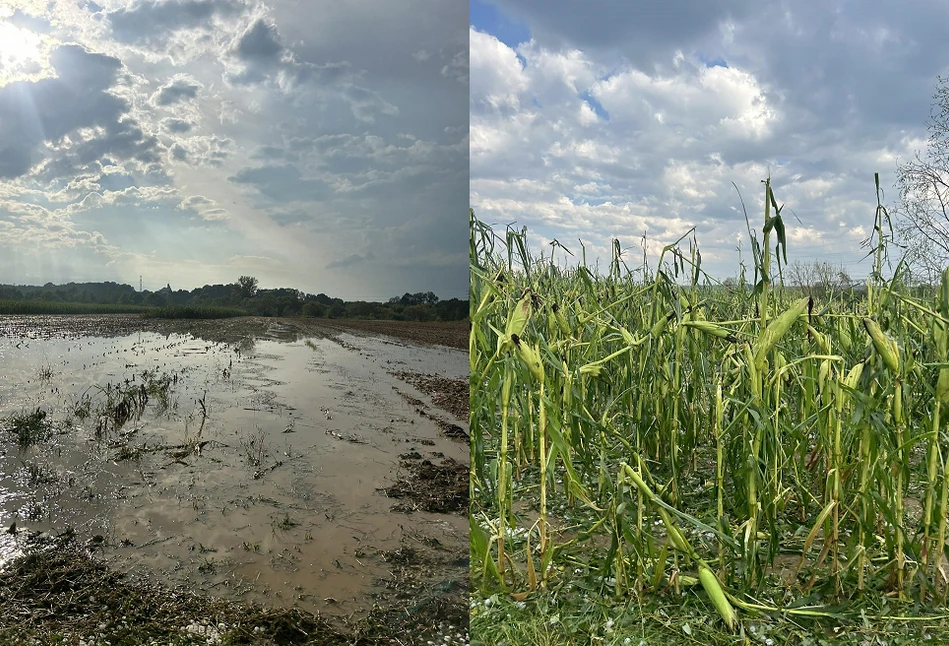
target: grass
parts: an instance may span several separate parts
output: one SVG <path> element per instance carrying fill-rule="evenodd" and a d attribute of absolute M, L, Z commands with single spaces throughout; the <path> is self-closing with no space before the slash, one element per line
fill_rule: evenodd
<path fill-rule="evenodd" d="M 769 179 L 765 184 L 764 217 L 759 229 L 747 217 L 755 279 L 749 284 L 742 265 L 738 288 L 727 288 L 703 271 L 698 245 L 687 236 L 664 248 L 657 266 L 630 270 L 616 240 L 608 274 L 596 275 L 581 258 L 575 268 L 530 256 L 525 233 L 509 229 L 503 238 L 471 215 L 471 513 L 473 641 L 487 643 L 627 643 L 628 628 L 615 635 L 602 632 L 627 613 L 646 643 L 687 643 L 713 634 L 718 643 L 741 643 L 754 630 L 776 643 L 841 643 L 841 631 L 871 643 L 916 643 L 922 630 L 945 637 L 949 583 L 946 566 L 949 501 L 949 437 L 941 407 L 949 401 L 949 271 L 940 290 L 909 290 L 898 265 L 892 279 L 883 278 L 889 214 L 878 205 L 869 250 L 874 265 L 866 289 L 826 295 L 817 300 L 782 284 L 780 268 L 787 264 L 787 234 Z"/>
<path fill-rule="evenodd" d="M 949 624 L 944 618 L 931 621 L 877 620 L 869 612 L 862 618 L 859 609 L 853 609 L 853 621 L 804 622 L 765 616 L 745 618 L 735 631 L 727 630 L 714 616 L 714 610 L 703 601 L 701 592 L 690 588 L 679 595 L 670 594 L 618 601 L 585 592 L 582 581 L 569 590 L 544 591 L 524 601 L 517 601 L 505 595 L 475 595 L 471 605 L 471 644 L 505 646 L 585 646 L 593 643 L 608 646 L 735 646 L 753 644 L 758 646 L 908 646 L 924 643 L 941 644 L 949 640 Z"/>
<path fill-rule="evenodd" d="M 51 431 L 49 422 L 47 418 L 47 412 L 37 407 L 34 411 L 17 413 L 10 415 L 0 423 L 0 427 L 16 437 L 18 445 L 22 448 L 26 448 L 44 441 L 49 438 Z"/>
<path fill-rule="evenodd" d="M 164 373 L 159 374 L 157 370 L 144 370 L 141 374 L 116 384 L 109 383 L 104 387 L 94 386 L 99 395 L 95 416 L 97 420 L 96 435 L 101 438 L 111 432 L 117 431 L 130 421 L 140 419 L 151 402 L 157 415 L 165 414 L 169 406 L 171 392 L 178 379 L 176 374 Z M 73 407 L 73 413 L 81 420 L 89 417 L 92 412 L 92 398 L 88 392 L 82 395 Z"/>
<path fill-rule="evenodd" d="M 146 318 L 177 319 L 216 319 L 246 316 L 249 314 L 244 310 L 236 308 L 212 306 L 176 306 L 156 307 L 152 306 L 108 304 L 10 300 L 0 300 L 0 315 L 52 315 L 139 314 Z"/>
<path fill-rule="evenodd" d="M 145 313 L 157 309 L 152 307 L 137 305 L 128 305 L 85 303 L 9 300 L 0 300 L 0 315 L 43 315 L 66 314 L 74 315 L 85 314 L 128 314 Z"/>

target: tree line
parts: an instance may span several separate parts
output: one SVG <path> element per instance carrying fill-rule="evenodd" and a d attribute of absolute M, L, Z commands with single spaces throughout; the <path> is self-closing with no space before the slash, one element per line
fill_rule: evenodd
<path fill-rule="evenodd" d="M 125 305 L 139 305 L 155 307 L 182 306 L 239 308 L 249 315 L 266 316 L 297 316 L 340 319 L 347 318 L 417 321 L 452 321 L 466 319 L 469 313 L 469 301 L 457 299 L 440 300 L 433 292 L 408 293 L 390 298 L 387 302 L 347 301 L 323 293 L 311 294 L 290 288 L 260 289 L 256 278 L 242 275 L 235 283 L 208 285 L 190 290 L 173 290 L 170 285 L 155 291 L 137 291 L 130 285 L 111 282 L 90 282 L 59 285 L 48 283 L 42 286 L 0 284 L 0 300 Z"/>

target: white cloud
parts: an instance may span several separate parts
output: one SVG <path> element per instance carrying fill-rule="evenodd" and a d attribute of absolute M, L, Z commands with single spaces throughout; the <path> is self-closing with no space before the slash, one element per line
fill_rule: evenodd
<path fill-rule="evenodd" d="M 878 4 L 866 11 L 811 2 L 795 7 L 722 1 L 671 11 L 669 21 L 652 14 L 623 22 L 630 8 L 614 0 L 595 0 L 582 10 L 535 0 L 498 0 L 501 14 L 526 25 L 531 37 L 514 49 L 476 24 L 471 27 L 471 205 L 484 221 L 528 226 L 537 251 L 549 240 L 583 239 L 591 253 L 608 259 L 610 235 L 633 247 L 645 231 L 652 254 L 694 226 L 706 269 L 722 278 L 737 272 L 737 243 L 742 240 L 747 259 L 747 230 L 734 184 L 738 185 L 754 227 L 762 217 L 762 182 L 770 173 L 790 238 L 789 255 L 806 261 L 830 253 L 856 276 L 863 274 L 860 245 L 875 207 L 873 172 L 880 171 L 885 189 L 895 180 L 895 163 L 925 147 L 925 124 L 939 62 L 925 58 L 926 47 L 940 41 L 932 20 L 949 18 L 949 10 L 932 4 L 903 12 Z"/>

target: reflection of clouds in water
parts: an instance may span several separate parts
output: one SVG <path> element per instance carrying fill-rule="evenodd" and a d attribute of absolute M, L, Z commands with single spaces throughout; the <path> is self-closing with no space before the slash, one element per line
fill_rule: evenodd
<path fill-rule="evenodd" d="M 4 568 L 8 562 L 17 557 L 22 555 L 20 541 L 15 533 L 10 533 L 9 529 L 13 523 L 17 521 L 16 516 L 6 512 L 6 507 L 20 497 L 18 493 L 4 488 L 0 483 L 0 571 Z"/>
<path fill-rule="evenodd" d="M 385 574 L 383 562 L 358 562 L 351 556 L 370 533 L 381 549 L 398 548 L 400 515 L 390 513 L 391 502 L 374 488 L 391 478 L 406 441 L 462 459 L 468 448 L 446 440 L 392 389 L 400 382 L 386 372 L 394 365 L 424 373 L 464 373 L 468 364 L 466 354 L 404 344 L 362 335 L 342 335 L 338 338 L 303 337 L 289 326 L 271 325 L 255 339 L 250 332 L 241 345 L 199 340 L 186 335 L 132 331 L 128 336 L 61 338 L 38 325 L 31 332 L 46 337 L 17 347 L 23 336 L 6 337 L 0 316 L 0 349 L 11 359 L 0 373 L 0 416 L 41 405 L 56 423 L 72 416 L 71 429 L 36 447 L 36 464 L 75 477 L 76 486 L 33 487 L 23 479 L 15 444 L 0 431 L 0 568 L 17 546 L 3 532 L 14 520 L 28 522 L 27 502 L 33 496 L 49 506 L 44 517 L 30 529 L 74 527 L 82 538 L 99 533 L 130 541 L 137 549 L 109 551 L 121 568 L 147 571 L 159 581 L 214 592 L 232 576 L 251 585 L 244 598 L 271 599 L 275 590 L 288 598 L 298 589 L 309 593 L 312 611 L 329 594 L 340 601 L 339 610 L 350 612 L 364 602 L 372 580 Z M 171 408 L 159 418 L 154 397 L 133 435 L 113 434 L 103 444 L 95 444 L 95 412 L 107 397 L 94 386 L 138 384 L 145 370 L 179 376 L 170 391 Z M 213 546 L 220 562 L 217 574 L 203 573 L 191 559 L 193 545 Z M 180 447 L 195 439 L 202 420 L 199 399 L 206 401 L 209 414 L 201 436 L 205 451 L 184 454 Z M 248 464 L 243 446 L 258 433 L 262 439 L 259 467 Z M 433 536 L 462 555 L 467 547 L 452 542 L 462 531 L 453 526 Z M 91 398 L 92 416 L 79 419 L 73 411 L 84 392 Z M 35 366 L 49 363 L 55 368 L 50 382 L 37 380 Z M 296 560 L 272 563 L 269 555 L 287 552 Z M 25 530 L 19 538 L 30 552 Z M 118 459 L 120 455 L 137 455 L 136 460 Z M 179 503 L 187 498 L 198 506 Z M 346 441 L 354 436 L 366 443 Z"/>

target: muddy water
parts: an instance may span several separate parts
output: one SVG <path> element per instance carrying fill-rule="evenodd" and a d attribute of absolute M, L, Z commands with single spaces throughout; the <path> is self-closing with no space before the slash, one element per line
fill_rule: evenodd
<path fill-rule="evenodd" d="M 213 343 L 184 335 L 144 333 L 112 338 L 45 339 L 0 337 L 0 418 L 41 409 L 47 413 L 49 438 L 22 449 L 12 433 L 0 431 L 0 562 L 17 551 L 16 534 L 7 534 L 7 527 L 59 533 L 70 528 L 123 570 L 224 597 L 302 608 L 324 614 L 347 614 L 371 604 L 390 571 L 385 558 L 408 536 L 435 540 L 462 559 L 467 553 L 467 529 L 463 516 L 395 512 L 381 489 L 396 481 L 400 454 L 415 452 L 433 459 L 443 456 L 467 462 L 467 444 L 444 438 L 432 420 L 419 414 L 403 395 L 429 402 L 426 396 L 388 373 L 400 370 L 465 378 L 468 361 L 461 351 L 412 345 L 382 337 L 341 335 L 335 339 L 284 337 L 273 335 L 230 344 Z M 113 429 L 94 413 L 108 402 L 106 387 L 129 387 L 163 375 L 173 379 L 164 402 L 153 396 L 141 416 Z M 439 417 L 465 427 L 467 422 L 432 409 Z M 92 415 L 80 415 L 86 400 Z"/>

